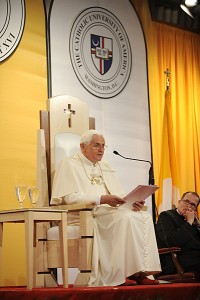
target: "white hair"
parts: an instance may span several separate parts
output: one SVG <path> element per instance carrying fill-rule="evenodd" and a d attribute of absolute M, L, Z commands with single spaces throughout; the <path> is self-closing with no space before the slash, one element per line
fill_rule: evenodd
<path fill-rule="evenodd" d="M 92 130 L 88 130 L 83 133 L 80 140 L 81 145 L 82 143 L 85 144 L 89 144 L 91 141 L 94 135 L 102 136 L 103 138 L 103 134 L 99 132 L 96 130 L 90 129 Z"/>

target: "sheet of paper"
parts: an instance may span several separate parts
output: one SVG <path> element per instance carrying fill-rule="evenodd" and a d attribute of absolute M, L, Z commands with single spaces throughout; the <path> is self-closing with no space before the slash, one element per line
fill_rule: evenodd
<path fill-rule="evenodd" d="M 150 196 L 157 190 L 159 189 L 159 186 L 153 185 L 138 185 L 138 186 L 125 196 L 123 199 L 126 200 L 126 203 L 120 206 L 122 208 L 127 208 L 132 210 L 132 204 L 137 201 L 142 201 L 146 199 Z"/>

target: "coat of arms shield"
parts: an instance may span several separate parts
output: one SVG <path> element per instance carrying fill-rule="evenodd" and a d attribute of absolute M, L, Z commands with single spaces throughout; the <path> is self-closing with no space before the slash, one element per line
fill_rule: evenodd
<path fill-rule="evenodd" d="M 92 60 L 96 68 L 101 75 L 103 75 L 108 72 L 112 64 L 113 56 L 113 42 L 111 38 L 109 38 L 97 35 L 91 34 L 91 52 Z"/>

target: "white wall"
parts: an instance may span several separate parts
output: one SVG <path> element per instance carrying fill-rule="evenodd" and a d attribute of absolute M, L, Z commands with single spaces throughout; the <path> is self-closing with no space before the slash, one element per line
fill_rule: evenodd
<path fill-rule="evenodd" d="M 52 92 L 51 96 L 66 94 L 78 97 L 88 103 L 90 115 L 96 119 L 96 129 L 104 133 L 108 147 L 105 154 L 105 158 L 111 163 L 116 170 L 127 192 L 139 184 L 148 184 L 148 172 L 150 167 L 148 163 L 138 162 L 123 159 L 113 154 L 113 150 L 116 150 L 125 156 L 143 159 L 151 161 L 151 147 L 149 121 L 147 75 L 146 54 L 145 41 L 140 23 L 133 7 L 129 0 L 111 0 L 107 1 L 99 0 L 54 0 L 50 16 L 50 37 L 51 57 L 50 62 L 52 78 L 50 82 Z M 92 94 L 78 79 L 73 67 L 70 55 L 70 34 L 73 24 L 80 13 L 90 7 L 95 7 L 105 9 L 116 17 L 122 25 L 128 37 L 130 44 L 131 57 L 128 58 L 131 63 L 130 76 L 124 89 L 117 94 L 110 98 L 105 95 L 101 98 L 97 95 Z M 118 62 L 116 57 L 116 53 L 120 54 L 117 48 L 119 45 L 115 43 L 113 46 L 113 64 L 106 76 L 110 76 L 109 74 Z M 104 28 L 106 37 L 110 31 L 106 26 L 101 28 L 104 36 Z M 101 26 L 98 20 L 96 25 L 88 29 L 95 31 L 96 26 Z M 85 53 L 85 60 L 91 60 L 90 53 Z M 151 202 L 149 198 L 147 203 L 151 210 Z M 91 48 L 86 44 L 84 51 Z M 102 74 L 102 79 L 106 77 Z"/>

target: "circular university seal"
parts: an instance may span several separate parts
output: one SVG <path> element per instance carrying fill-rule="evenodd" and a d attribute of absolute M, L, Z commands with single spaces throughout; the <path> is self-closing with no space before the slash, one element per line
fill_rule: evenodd
<path fill-rule="evenodd" d="M 79 80 L 86 89 L 92 94 L 101 98 L 110 98 L 115 96 L 123 90 L 129 78 L 131 70 L 131 50 L 128 38 L 124 28 L 118 19 L 109 11 L 100 7 L 92 7 L 81 12 L 75 20 L 71 29 L 70 38 L 70 52 L 71 62 L 75 72 Z"/>
<path fill-rule="evenodd" d="M 25 20 L 25 7 L 24 0 L 0 0 L 0 62 L 4 60 L 11 55 L 16 48 L 21 38 L 23 32 Z"/>

